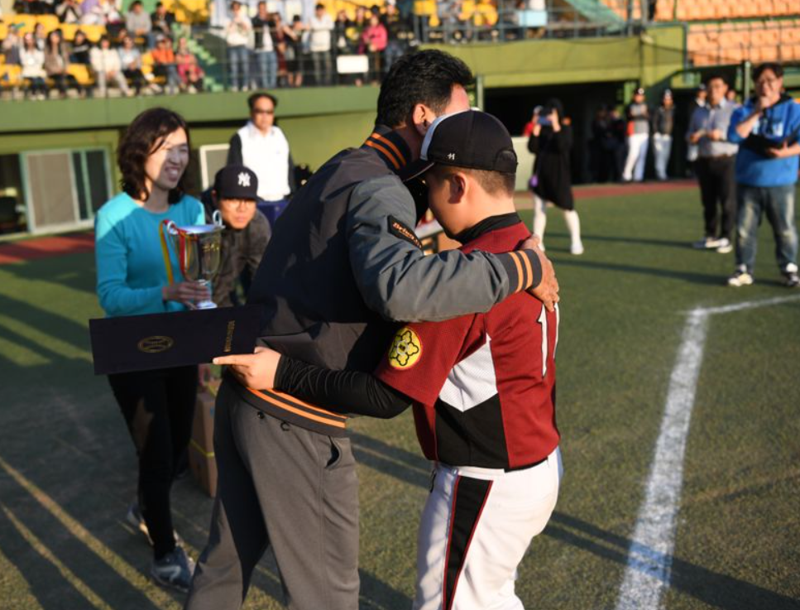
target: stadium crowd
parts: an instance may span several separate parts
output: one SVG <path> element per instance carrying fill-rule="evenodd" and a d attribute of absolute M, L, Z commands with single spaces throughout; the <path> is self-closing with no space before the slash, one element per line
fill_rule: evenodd
<path fill-rule="evenodd" d="M 456 42 L 518 38 L 541 35 L 543 25 L 558 18 L 545 10 L 545 0 L 469 0 L 381 2 L 370 7 L 355 5 L 339 11 L 340 5 L 284 0 L 193 4 L 198 11 L 189 14 L 178 4 L 159 2 L 151 14 L 136 0 L 125 11 L 122 0 L 17 0 L 14 4 L 15 15 L 0 15 L 0 69 L 4 64 L 16 70 L 0 70 L 0 85 L 24 92 L 29 99 L 41 99 L 56 91 L 65 97 L 69 88 L 81 95 L 107 96 L 109 81 L 123 94 L 201 92 L 209 79 L 197 54 L 201 47 L 192 41 L 198 33 L 216 35 L 225 47 L 224 58 L 207 62 L 218 66 L 212 80 L 231 90 L 317 85 L 378 83 L 397 58 L 421 40 Z M 46 43 L 54 31 L 52 46 Z"/>

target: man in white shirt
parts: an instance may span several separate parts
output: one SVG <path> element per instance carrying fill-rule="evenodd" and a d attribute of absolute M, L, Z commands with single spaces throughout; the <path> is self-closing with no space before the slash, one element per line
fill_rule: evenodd
<path fill-rule="evenodd" d="M 234 0 L 231 4 L 232 15 L 225 27 L 224 34 L 227 45 L 227 55 L 229 66 L 229 81 L 231 88 L 235 91 L 249 89 L 249 65 L 250 61 L 249 54 L 250 35 L 252 31 L 251 21 L 243 9 L 240 2 Z"/>
<path fill-rule="evenodd" d="M 271 94 L 260 92 L 252 95 L 247 99 L 250 110 L 250 121 L 231 138 L 227 164 L 244 165 L 254 171 L 258 178 L 258 207 L 267 217 L 272 225 L 288 203 L 289 197 L 294 189 L 294 165 L 292 161 L 288 142 L 281 129 L 274 124 L 277 101 Z"/>
<path fill-rule="evenodd" d="M 334 24 L 332 17 L 326 11 L 324 5 L 317 3 L 314 14 L 309 21 L 310 38 L 309 45 L 312 56 L 315 84 L 320 85 L 330 85 L 332 81 L 332 59 L 331 55 L 332 35 Z"/>

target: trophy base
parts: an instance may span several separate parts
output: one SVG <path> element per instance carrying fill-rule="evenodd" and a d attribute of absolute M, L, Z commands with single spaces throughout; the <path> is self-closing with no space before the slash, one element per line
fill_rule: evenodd
<path fill-rule="evenodd" d="M 206 301 L 201 301 L 196 303 L 195 307 L 198 309 L 212 309 L 217 308 L 217 305 L 212 301 L 208 300 Z"/>

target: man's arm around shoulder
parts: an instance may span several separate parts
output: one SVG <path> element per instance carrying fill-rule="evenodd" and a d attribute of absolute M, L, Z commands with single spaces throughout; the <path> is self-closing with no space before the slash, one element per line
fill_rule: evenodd
<path fill-rule="evenodd" d="M 424 255 L 413 232 L 416 220 L 413 201 L 408 191 L 395 176 L 386 176 L 364 182 L 352 192 L 347 215 L 347 235 L 351 264 L 356 282 L 367 305 L 387 319 L 406 321 L 437 321 L 485 311 L 511 294 L 540 284 L 542 277 L 542 267 L 539 256 L 535 252 L 527 250 L 497 255 L 478 251 L 467 254 L 454 250 L 431 256 Z"/>

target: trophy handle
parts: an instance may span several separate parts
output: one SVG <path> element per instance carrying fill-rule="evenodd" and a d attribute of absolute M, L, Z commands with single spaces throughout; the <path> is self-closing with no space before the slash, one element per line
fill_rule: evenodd
<path fill-rule="evenodd" d="M 162 246 L 162 252 L 164 259 L 169 284 L 174 283 L 174 276 L 170 256 L 167 236 L 174 238 L 175 245 L 180 269 L 185 278 L 188 265 L 189 250 L 186 246 L 186 241 L 189 236 L 176 225 L 174 221 L 165 219 L 159 227 Z"/>
<path fill-rule="evenodd" d="M 221 216 L 221 212 L 219 210 L 215 210 L 212 215 L 212 224 L 219 227 L 224 227 L 224 224 Z"/>
<path fill-rule="evenodd" d="M 174 276 L 172 267 L 168 242 L 169 241 L 168 236 L 173 236 L 178 234 L 178 228 L 172 220 L 163 220 L 159 227 L 159 233 L 161 241 L 163 259 L 164 259 L 168 282 L 170 285 L 174 283 Z"/>

